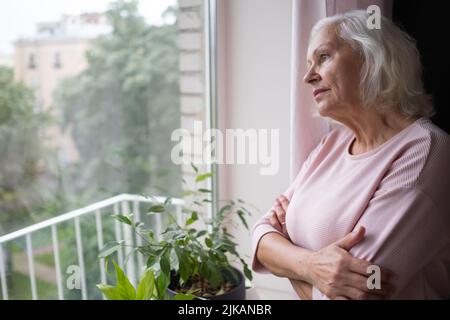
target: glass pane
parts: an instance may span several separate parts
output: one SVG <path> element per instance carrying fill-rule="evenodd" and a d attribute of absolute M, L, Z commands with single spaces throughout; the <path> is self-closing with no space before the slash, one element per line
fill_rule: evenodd
<path fill-rule="evenodd" d="M 0 69 L 0 183 L 1 235 L 55 215 L 122 193 L 179 196 L 181 192 L 181 169 L 170 161 L 170 134 L 180 125 L 177 9 L 176 0 L 142 1 L 82 1 L 74 2 L 21 0 L 1 3 L 0 21 L 7 24 L 10 17 L 14 17 L 13 28 L 1 28 L 0 37 L 0 51 L 4 61 Z"/>
<path fill-rule="evenodd" d="M 203 1 L 163 0 L 152 1 L 90 0 L 69 1 L 49 0 L 0 1 L 0 236 L 119 194 L 150 195 L 181 198 L 183 178 L 196 178 L 193 174 L 171 160 L 171 134 L 176 129 L 189 126 L 193 119 L 204 119 L 204 76 Z M 20 271 L 17 266 L 26 254 L 25 236 L 3 244 L 11 299 L 31 299 L 31 286 L 25 270 Z M 101 283 L 95 217 L 93 213 L 80 219 L 89 299 L 101 299 L 95 284 Z M 67 281 L 71 274 L 69 267 L 78 264 L 74 220 L 57 225 L 64 298 L 81 299 L 81 291 L 68 288 Z M 37 267 L 55 272 L 51 228 L 33 233 L 33 248 Z M 55 274 L 50 278 L 37 276 L 38 298 L 58 299 Z M 113 213 L 111 206 L 102 212 L 104 243 L 115 240 Z M 142 213 L 142 219 L 153 228 L 156 221 Z M 139 204 L 143 213 L 150 204 Z"/>

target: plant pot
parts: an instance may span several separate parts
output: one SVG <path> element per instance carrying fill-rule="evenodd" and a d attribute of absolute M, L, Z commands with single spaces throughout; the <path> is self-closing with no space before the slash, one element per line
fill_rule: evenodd
<path fill-rule="evenodd" d="M 245 279 L 243 273 L 239 270 L 233 267 L 232 267 L 236 272 L 238 276 L 238 282 L 236 283 L 234 288 L 229 291 L 222 294 L 216 295 L 201 296 L 200 299 L 213 300 L 245 300 L 246 296 Z M 171 289 L 172 285 L 167 289 L 170 296 L 173 297 L 177 292 Z M 172 283 L 178 281 L 178 278 L 174 275 L 171 280 Z"/>

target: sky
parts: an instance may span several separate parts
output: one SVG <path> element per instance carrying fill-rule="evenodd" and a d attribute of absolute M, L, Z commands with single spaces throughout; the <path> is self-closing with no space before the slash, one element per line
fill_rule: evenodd
<path fill-rule="evenodd" d="M 0 55 L 13 55 L 13 42 L 20 37 L 34 35 L 36 28 L 36 24 L 42 22 L 59 21 L 63 14 L 75 15 L 87 12 L 101 12 L 106 10 L 111 0 L 0 0 Z M 140 0 L 139 8 L 140 12 L 150 24 L 161 24 L 165 22 L 161 19 L 161 15 L 169 5 L 175 4 L 177 0 Z"/>

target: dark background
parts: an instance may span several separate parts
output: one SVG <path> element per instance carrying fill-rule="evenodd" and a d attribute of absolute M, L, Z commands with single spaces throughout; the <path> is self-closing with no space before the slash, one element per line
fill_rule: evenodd
<path fill-rule="evenodd" d="M 409 34 L 417 40 L 417 45 L 420 52 L 424 69 L 423 77 L 424 83 L 427 93 L 433 95 L 434 106 L 437 114 L 431 120 L 437 125 L 450 134 L 450 118 L 448 114 L 449 105 L 450 83 L 450 52 L 449 48 L 450 36 L 450 16 L 449 11 L 444 8 L 445 1 L 421 1 L 393 0 L 393 20 Z"/>

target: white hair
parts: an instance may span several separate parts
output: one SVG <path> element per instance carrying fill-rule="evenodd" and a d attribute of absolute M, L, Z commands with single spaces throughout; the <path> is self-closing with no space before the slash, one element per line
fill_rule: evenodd
<path fill-rule="evenodd" d="M 425 92 L 422 81 L 422 66 L 420 60 L 420 55 L 414 39 L 385 17 L 381 17 L 380 29 L 369 29 L 366 24 L 370 16 L 366 11 L 356 10 L 323 19 L 317 22 L 311 32 L 311 39 L 319 31 L 325 27 L 331 26 L 335 28 L 336 35 L 347 43 L 361 55 L 363 62 L 361 73 L 360 89 L 363 106 L 376 106 L 382 112 L 389 108 L 393 108 L 408 117 L 415 117 L 420 116 L 431 117 L 434 113 L 431 99 Z"/>

